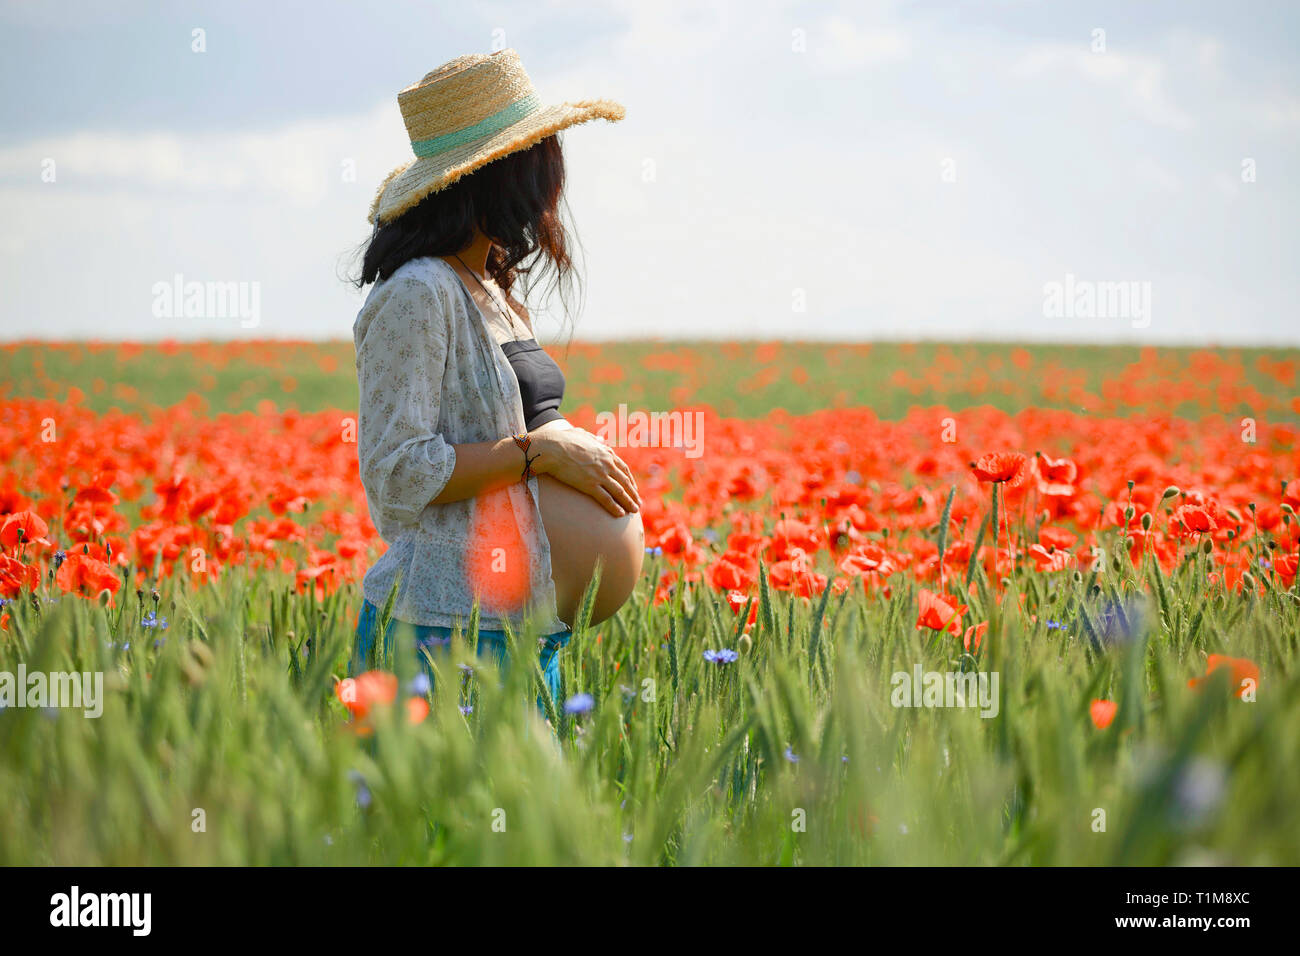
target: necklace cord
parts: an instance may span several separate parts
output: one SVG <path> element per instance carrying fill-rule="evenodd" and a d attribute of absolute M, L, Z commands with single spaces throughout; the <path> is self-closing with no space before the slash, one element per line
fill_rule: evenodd
<path fill-rule="evenodd" d="M 477 274 L 466 265 L 457 253 L 455 257 L 465 269 L 472 276 L 499 313 L 508 319 L 512 333 L 516 331 L 513 309 L 508 314 L 491 294 Z"/>

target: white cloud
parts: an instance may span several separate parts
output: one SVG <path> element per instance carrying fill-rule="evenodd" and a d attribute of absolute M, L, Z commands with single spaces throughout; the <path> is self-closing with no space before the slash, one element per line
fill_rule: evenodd
<path fill-rule="evenodd" d="M 843 16 L 831 16 L 820 21 L 809 39 L 809 46 L 817 67 L 828 72 L 842 72 L 897 62 L 911 56 L 911 42 L 905 31 L 895 26 L 861 25 Z"/>
<path fill-rule="evenodd" d="M 548 17 L 573 24 L 586 7 L 564 2 L 491 9 L 483 22 L 504 25 L 546 98 L 610 96 L 629 106 L 624 123 L 581 126 L 565 134 L 572 206 L 586 254 L 588 299 L 577 337 L 659 336 L 908 337 L 937 335 L 1150 341 L 1296 339 L 1288 317 L 1299 290 L 1294 272 L 1296 188 L 1282 172 L 1295 166 L 1298 104 L 1278 83 L 1257 93 L 1240 80 L 1234 44 L 1191 34 L 1092 55 L 1084 35 L 1077 47 L 920 19 L 896 4 L 857 5 L 617 3 L 598 35 L 579 37 L 572 54 L 541 67 L 528 51 L 550 41 Z M 410 153 L 393 95 L 369 110 L 253 128 L 73 130 L 0 147 L 0 270 L 6 335 L 143 337 L 217 335 L 348 336 L 358 295 L 334 277 L 339 258 L 368 234 L 364 216 L 377 183 Z M 1068 272 L 1092 278 L 1149 277 L 1157 287 L 1159 317 L 1149 331 L 1043 323 L 1041 285 Z M 149 288 L 178 271 L 194 279 L 260 281 L 264 320 L 260 328 L 158 325 L 148 315 Z M 1258 158 L 1260 183 L 1242 186 L 1236 165 L 1243 154 Z M 790 50 L 791 29 L 807 27 L 808 55 Z M 40 161 L 58 161 L 58 183 L 40 183 Z M 807 292 L 808 312 L 792 313 L 794 288 Z M 943 182 L 941 162 L 955 158 L 957 182 Z M 356 182 L 343 181 L 341 163 L 355 159 Z M 271 76 L 292 63 L 250 64 Z M 420 63 L 399 78 L 405 82 L 436 63 Z"/>
<path fill-rule="evenodd" d="M 1049 74 L 1062 73 L 1115 89 L 1124 96 L 1124 101 L 1147 120 L 1157 125 L 1177 130 L 1190 130 L 1196 125 L 1195 118 L 1175 104 L 1166 90 L 1166 66 L 1161 60 L 1153 56 L 1116 51 L 1092 52 L 1086 43 L 1077 44 L 1049 43 L 1039 44 L 1022 54 L 1013 65 L 1012 74 L 1039 82 L 1045 81 Z"/>
<path fill-rule="evenodd" d="M 1251 97 L 1245 105 L 1246 112 L 1260 129 L 1268 131 L 1293 131 L 1300 127 L 1300 99 L 1293 94 L 1276 92 L 1272 93 L 1265 92 Z"/>
<path fill-rule="evenodd" d="M 391 104 L 384 104 L 365 114 L 291 123 L 272 130 L 245 131 L 215 130 L 204 133 L 181 135 L 167 131 L 135 132 L 89 131 L 40 139 L 0 150 L 0 177 L 18 183 L 26 180 L 47 191 L 65 186 L 74 189 L 124 188 L 150 194 L 170 191 L 284 198 L 295 206 L 312 206 L 325 201 L 344 174 L 344 162 L 354 162 L 358 179 L 379 181 L 382 155 L 398 157 L 407 145 Z M 40 183 L 42 165 L 51 159 L 55 165 L 55 183 Z"/>
<path fill-rule="evenodd" d="M 1149 156 L 1142 156 L 1135 164 L 1134 171 L 1139 180 L 1167 192 L 1178 192 L 1182 187 L 1181 178 L 1174 172 Z"/>

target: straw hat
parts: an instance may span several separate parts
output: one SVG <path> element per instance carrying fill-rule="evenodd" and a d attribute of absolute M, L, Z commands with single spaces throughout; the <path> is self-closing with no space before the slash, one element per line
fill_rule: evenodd
<path fill-rule="evenodd" d="M 398 94 L 398 101 L 416 158 L 392 171 L 382 183 L 371 206 L 369 218 L 376 226 L 391 221 L 428 196 L 492 161 L 525 149 L 564 128 L 596 118 L 617 121 L 625 116 L 624 106 L 609 100 L 589 100 L 545 106 L 540 101 L 516 51 L 505 48 L 490 55 L 475 54 L 459 57 L 441 66 Z"/>

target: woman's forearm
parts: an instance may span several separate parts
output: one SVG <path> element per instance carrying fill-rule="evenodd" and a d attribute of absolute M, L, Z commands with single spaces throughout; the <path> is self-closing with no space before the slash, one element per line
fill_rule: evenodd
<path fill-rule="evenodd" d="M 522 478 L 524 455 L 513 440 L 509 439 L 452 445 L 456 455 L 454 470 L 443 490 L 431 502 L 436 504 L 442 504 L 474 497 Z M 552 432 L 575 428 L 566 419 L 560 418 L 543 424 L 528 434 L 535 439 Z M 530 451 L 530 457 L 539 454 L 542 444 L 539 440 L 538 447 Z M 538 463 L 533 470 L 539 474 L 546 470 Z"/>
<path fill-rule="evenodd" d="M 471 498 L 521 480 L 524 464 L 524 454 L 511 437 L 499 440 L 452 445 L 456 456 L 452 474 L 439 494 L 431 501 L 435 504 L 444 504 Z"/>
<path fill-rule="evenodd" d="M 592 497 L 616 517 L 640 510 L 640 497 L 630 469 L 605 442 L 565 421 L 554 421 L 530 432 L 529 460 L 536 475 L 548 475 Z M 525 463 L 524 451 L 510 437 L 492 441 L 450 445 L 456 456 L 451 476 L 431 503 L 445 504 L 476 497 L 522 479 Z"/>

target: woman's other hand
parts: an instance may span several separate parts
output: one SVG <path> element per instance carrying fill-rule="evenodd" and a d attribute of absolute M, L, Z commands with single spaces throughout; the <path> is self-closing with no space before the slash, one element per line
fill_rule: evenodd
<path fill-rule="evenodd" d="M 635 480 L 629 468 L 607 443 L 584 429 L 572 427 L 563 429 L 546 429 L 533 433 L 529 455 L 538 455 L 532 469 L 538 474 L 546 474 L 590 496 L 616 517 L 639 510 L 641 503 Z"/>

